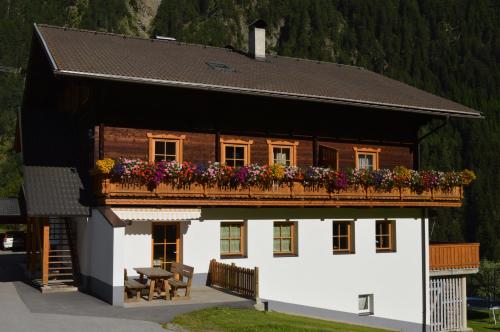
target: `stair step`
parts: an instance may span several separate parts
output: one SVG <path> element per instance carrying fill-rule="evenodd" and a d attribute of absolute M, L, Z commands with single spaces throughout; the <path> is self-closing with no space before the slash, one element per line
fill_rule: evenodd
<path fill-rule="evenodd" d="M 69 249 L 50 249 L 50 252 L 68 252 L 71 250 Z"/>
<path fill-rule="evenodd" d="M 52 258 L 67 258 L 72 256 L 70 255 L 49 255 L 49 260 Z"/>
<path fill-rule="evenodd" d="M 49 259 L 49 264 L 70 264 L 73 262 L 71 261 L 50 261 Z"/>
<path fill-rule="evenodd" d="M 66 276 L 73 276 L 73 273 L 49 273 L 48 275 L 49 279 L 51 277 Z"/>

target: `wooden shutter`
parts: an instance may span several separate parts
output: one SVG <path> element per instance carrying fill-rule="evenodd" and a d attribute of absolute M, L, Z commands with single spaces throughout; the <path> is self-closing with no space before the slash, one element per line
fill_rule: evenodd
<path fill-rule="evenodd" d="M 318 166 L 323 167 L 329 167 L 333 169 L 337 169 L 338 167 L 338 152 L 336 149 L 320 145 L 319 147 Z"/>

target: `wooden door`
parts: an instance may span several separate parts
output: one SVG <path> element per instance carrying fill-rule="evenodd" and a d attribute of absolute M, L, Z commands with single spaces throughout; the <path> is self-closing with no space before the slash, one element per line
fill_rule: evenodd
<path fill-rule="evenodd" d="M 171 262 L 179 262 L 179 223 L 168 222 L 170 223 L 153 223 L 152 236 L 152 267 L 160 267 L 170 271 Z"/>

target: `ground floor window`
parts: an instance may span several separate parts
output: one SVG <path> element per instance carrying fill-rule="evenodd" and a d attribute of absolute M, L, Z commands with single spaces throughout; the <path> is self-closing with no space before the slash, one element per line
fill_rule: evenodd
<path fill-rule="evenodd" d="M 333 254 L 345 254 L 354 253 L 354 238 L 353 234 L 354 228 L 354 223 L 351 221 L 333 221 Z"/>
<path fill-rule="evenodd" d="M 374 312 L 374 303 L 373 294 L 364 294 L 358 296 L 358 305 L 359 315 L 372 315 Z"/>
<path fill-rule="evenodd" d="M 179 223 L 153 223 L 152 238 L 152 267 L 160 267 L 169 270 L 172 262 L 179 262 Z"/>
<path fill-rule="evenodd" d="M 395 221 L 385 220 L 376 220 L 376 248 L 377 252 L 383 252 L 394 251 L 396 250 L 395 235 Z"/>
<path fill-rule="evenodd" d="M 220 228 L 220 248 L 221 256 L 244 256 L 244 222 L 222 222 Z"/>
<path fill-rule="evenodd" d="M 275 256 L 284 255 L 296 255 L 297 253 L 296 246 L 297 248 L 297 243 L 296 224 L 293 222 L 274 222 L 273 239 L 273 251 Z"/>

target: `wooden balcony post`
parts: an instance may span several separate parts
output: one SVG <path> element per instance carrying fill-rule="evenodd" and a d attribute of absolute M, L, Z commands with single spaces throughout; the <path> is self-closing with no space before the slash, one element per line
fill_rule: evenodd
<path fill-rule="evenodd" d="M 48 268 L 49 262 L 50 240 L 49 236 L 50 228 L 49 222 L 48 218 L 44 218 L 43 221 L 43 234 L 42 247 L 43 245 L 42 254 L 42 284 L 47 286 L 48 282 L 48 272 L 49 274 Z"/>

